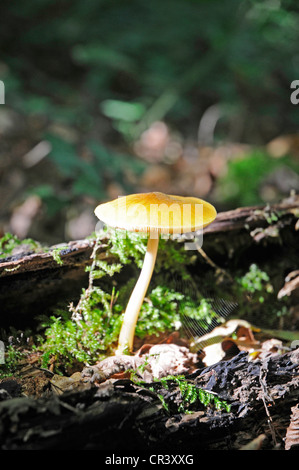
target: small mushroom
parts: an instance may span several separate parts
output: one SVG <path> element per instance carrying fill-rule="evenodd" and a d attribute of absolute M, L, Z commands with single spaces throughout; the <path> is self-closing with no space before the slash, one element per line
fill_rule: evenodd
<path fill-rule="evenodd" d="M 151 279 L 156 259 L 160 234 L 179 234 L 192 232 L 201 229 L 211 223 L 216 218 L 216 210 L 212 205 L 198 198 L 167 195 L 160 192 L 152 192 L 124 196 L 96 207 L 95 212 L 97 217 L 109 226 L 130 231 L 146 233 L 148 237 L 147 248 L 139 278 L 129 300 L 124 316 L 119 338 L 116 355 L 132 353 L 135 329 L 141 307 Z"/>

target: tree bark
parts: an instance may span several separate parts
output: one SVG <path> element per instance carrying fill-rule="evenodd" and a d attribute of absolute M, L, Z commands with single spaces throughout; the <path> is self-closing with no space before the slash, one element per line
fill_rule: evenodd
<path fill-rule="evenodd" d="M 213 366 L 197 370 L 186 378 L 194 385 L 210 391 L 231 405 L 231 412 L 220 411 L 198 404 L 191 414 L 177 412 L 182 399 L 177 383 L 171 383 L 166 390 L 161 381 L 137 385 L 128 379 L 96 381 L 88 380 L 82 376 L 76 381 L 69 377 L 69 386 L 59 394 L 51 376 L 47 372 L 39 371 L 40 377 L 30 377 L 27 396 L 23 396 L 17 378 L 2 381 L 0 385 L 0 449 L 73 449 L 87 449 L 127 451 L 132 449 L 136 452 L 159 450 L 180 453 L 210 449 L 239 449 L 247 445 L 269 449 L 284 448 L 286 435 L 289 448 L 298 446 L 294 408 L 298 403 L 298 349 L 282 354 L 269 354 L 251 362 L 244 351 L 229 360 L 223 360 Z M 298 269 L 299 197 L 294 197 L 270 207 L 248 207 L 218 214 L 216 221 L 204 230 L 203 256 L 200 261 L 221 270 L 257 260 L 265 260 L 278 270 L 283 280 L 285 273 L 293 273 L 285 286 L 293 296 L 298 290 L 297 274 Z M 57 264 L 50 251 L 35 253 L 20 253 L 0 262 L 0 287 L 1 327 L 26 325 L 36 315 L 49 312 L 60 302 L 74 301 L 88 281 L 85 269 L 89 264 L 94 241 L 71 241 L 60 254 L 63 264 Z M 42 389 L 42 396 L 36 399 L 29 387 Z M 104 239 L 99 251 L 106 259 L 106 244 Z"/>
<path fill-rule="evenodd" d="M 66 450 L 100 450 L 104 452 L 115 451 L 119 453 L 132 451 L 136 453 L 162 451 L 176 454 L 206 450 L 238 450 L 257 439 L 263 449 L 285 449 L 285 437 L 291 423 L 293 408 L 298 404 L 299 390 L 299 373 L 298 369 L 299 349 L 283 354 L 271 354 L 253 362 L 249 361 L 247 353 L 241 352 L 232 359 L 198 370 L 186 377 L 189 382 L 215 394 L 232 406 L 230 412 L 216 410 L 212 405 L 207 407 L 197 403 L 190 415 L 176 410 L 183 399 L 176 383 L 170 383 L 166 389 L 160 381 L 137 385 L 128 379 L 108 380 L 98 385 L 83 384 L 81 389 L 48 396 L 39 399 L 20 397 L 3 400 L 0 404 L 0 445 L 2 450 L 43 450 L 47 449 Z M 287 441 L 289 448 L 298 446 L 298 435 Z M 163 396 L 163 404 L 159 397 Z"/>
<path fill-rule="evenodd" d="M 54 307 L 62 302 L 66 305 L 80 296 L 82 286 L 88 283 L 85 268 L 89 264 L 94 242 L 90 240 L 79 240 L 67 243 L 60 254 L 63 265 L 58 264 L 53 257 L 51 249 L 37 253 L 23 252 L 0 261 L 0 289 L 1 325 L 6 326 L 15 322 L 19 327 L 35 316 L 50 312 Z M 277 255 L 290 261 L 289 265 L 292 271 L 299 267 L 299 258 L 298 250 L 299 240 L 299 196 L 293 196 L 279 204 L 263 207 L 259 206 L 239 208 L 231 211 L 219 213 L 213 223 L 204 229 L 203 233 L 204 263 L 211 263 L 224 267 L 230 264 L 234 266 L 244 260 L 268 257 L 269 261 L 277 264 Z M 105 239 L 99 249 L 105 259 Z"/>

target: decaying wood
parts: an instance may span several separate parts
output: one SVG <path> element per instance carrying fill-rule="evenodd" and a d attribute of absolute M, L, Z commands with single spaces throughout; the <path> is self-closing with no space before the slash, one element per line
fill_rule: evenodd
<path fill-rule="evenodd" d="M 295 195 L 278 204 L 275 204 L 263 206 L 257 206 L 243 207 L 233 210 L 219 213 L 212 224 L 205 228 L 204 232 L 205 234 L 223 232 L 235 232 L 247 228 L 247 230 L 253 230 L 257 227 L 268 227 L 269 225 L 274 226 L 279 223 L 280 220 L 286 218 L 290 221 L 294 215 L 299 215 L 298 211 L 299 209 L 299 195 Z M 271 216 L 277 216 L 271 220 L 275 223 L 269 223 Z"/>
<path fill-rule="evenodd" d="M 207 367 L 192 364 L 192 372 L 187 369 L 173 370 L 160 363 L 161 373 L 185 373 L 190 383 L 213 393 L 231 405 L 231 413 L 197 404 L 190 414 L 178 412 L 178 405 L 183 401 L 178 386 L 174 381 L 166 390 L 157 374 L 158 381 L 146 375 L 140 355 L 128 360 L 129 368 L 135 364 L 144 373 L 137 376 L 146 381 L 138 385 L 122 374 L 122 378 L 117 378 L 117 372 L 124 373 L 124 362 L 107 359 L 103 370 L 95 369 L 68 377 L 60 377 L 34 367 L 24 372 L 22 383 L 15 378 L 2 381 L 0 385 L 0 449 L 79 449 L 152 451 L 156 450 L 184 452 L 188 450 L 260 448 L 273 449 L 298 447 L 298 420 L 299 374 L 298 370 L 299 348 L 283 353 L 266 352 L 252 361 L 245 351 Z M 211 264 L 213 269 L 233 263 L 264 258 L 276 268 L 283 259 L 285 264 L 281 274 L 281 291 L 293 296 L 298 292 L 298 238 L 299 196 L 294 196 L 280 204 L 267 207 L 248 207 L 218 214 L 216 221 L 204 230 L 204 253 L 199 262 Z M 66 304 L 75 300 L 88 281 L 85 269 L 89 264 L 94 245 L 92 240 L 69 242 L 59 254 L 64 264 L 58 264 L 50 250 L 33 253 L 21 252 L 0 262 L 0 283 L 1 327 L 18 325 L 39 314 L 49 312 L 62 301 Z M 104 239 L 100 249 L 102 256 L 106 257 L 106 243 Z M 181 357 L 193 363 L 193 357 L 187 357 L 182 346 Z M 23 381 L 27 373 L 28 381 Z"/>
<path fill-rule="evenodd" d="M 215 394 L 231 405 L 231 412 L 221 411 L 198 404 L 191 414 L 177 412 L 177 406 L 182 400 L 180 391 L 174 382 L 166 388 L 158 381 L 138 385 L 128 379 L 108 380 L 96 385 L 83 382 L 80 387 L 60 394 L 53 394 L 38 399 L 21 397 L 7 399 L 7 394 L 0 404 L 0 448 L 24 450 L 55 449 L 87 449 L 127 451 L 133 450 L 137 452 L 162 450 L 178 454 L 186 451 L 241 449 L 263 434 L 263 439 L 258 439 L 260 447 L 266 449 L 291 448 L 293 441 L 296 447 L 299 441 L 294 434 L 297 424 L 297 412 L 295 408 L 299 395 L 299 349 L 282 354 L 270 354 L 251 362 L 246 352 L 242 352 L 229 361 L 223 361 L 209 367 L 197 370 L 187 377 L 188 381 Z M 286 431 L 291 422 L 285 444 Z M 167 411 L 162 403 L 169 405 Z"/>
<path fill-rule="evenodd" d="M 64 306 L 79 296 L 82 288 L 87 282 L 87 276 L 85 269 L 89 264 L 95 240 L 78 240 L 64 244 L 59 254 L 62 264 L 57 263 L 53 256 L 53 252 L 57 247 L 52 247 L 48 250 L 35 253 L 25 253 L 21 251 L 17 254 L 0 261 L 0 288 L 1 322 L 2 326 L 14 324 L 20 325 L 38 315 L 49 312 L 63 300 Z M 103 244 L 99 251 L 102 251 L 105 258 L 105 244 Z"/>
<path fill-rule="evenodd" d="M 51 248 L 45 252 L 33 253 L 21 253 L 0 261 L 0 289 L 1 325 L 6 327 L 7 319 L 11 322 L 15 321 L 20 323 L 42 313 L 50 311 L 55 305 L 62 302 L 66 305 L 80 295 L 82 286 L 87 285 L 87 276 L 84 270 L 89 263 L 94 241 L 90 240 L 80 240 L 67 243 L 60 253 L 63 264 L 58 264 L 53 257 Z M 272 257 L 271 250 L 272 245 L 277 254 L 277 244 L 284 257 L 286 251 L 290 258 L 298 257 L 298 247 L 299 232 L 298 228 L 299 206 L 299 196 L 293 196 L 279 204 L 263 207 L 259 206 L 239 208 L 235 210 L 219 213 L 213 223 L 204 229 L 203 236 L 203 248 L 206 256 L 202 258 L 204 263 L 211 261 L 212 265 L 225 264 L 234 256 L 239 253 L 246 257 L 249 250 L 254 255 L 255 251 L 259 252 L 262 246 L 265 253 L 268 245 L 270 249 L 270 258 Z M 100 249 L 105 257 L 105 239 Z M 280 248 L 286 245 L 284 254 Z M 285 236 L 286 240 L 281 240 Z"/>

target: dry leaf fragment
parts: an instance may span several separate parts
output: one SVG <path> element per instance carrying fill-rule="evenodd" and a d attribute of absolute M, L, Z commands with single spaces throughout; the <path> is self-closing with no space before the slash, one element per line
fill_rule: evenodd
<path fill-rule="evenodd" d="M 299 406 L 297 403 L 297 405 L 291 408 L 292 414 L 291 413 L 290 423 L 286 433 L 285 444 L 285 449 L 288 450 L 294 450 L 299 449 Z"/>
<path fill-rule="evenodd" d="M 285 279 L 285 283 L 283 287 L 280 290 L 277 296 L 279 300 L 285 296 L 289 296 L 295 291 L 299 288 L 299 270 L 295 270 L 288 274 L 288 275 Z"/>
<path fill-rule="evenodd" d="M 196 351 L 201 350 L 205 354 L 203 361 L 205 365 L 211 365 L 223 359 L 231 349 L 230 353 L 237 352 L 242 349 L 245 349 L 250 351 L 259 347 L 259 342 L 255 340 L 253 333 L 253 328 L 247 321 L 240 319 L 232 319 L 222 325 L 218 326 L 208 333 L 198 338 L 194 338 L 190 345 L 190 351 Z"/>
<path fill-rule="evenodd" d="M 83 370 L 82 375 L 84 380 L 96 383 L 100 383 L 110 378 L 124 378 L 130 375 L 133 370 L 146 382 L 151 382 L 156 378 L 160 378 L 164 376 L 169 375 L 188 373 L 192 372 L 195 368 L 197 360 L 197 355 L 190 352 L 188 348 L 171 343 L 172 344 L 144 345 L 134 356 L 122 355 L 108 357 L 93 366 L 87 367 Z"/>

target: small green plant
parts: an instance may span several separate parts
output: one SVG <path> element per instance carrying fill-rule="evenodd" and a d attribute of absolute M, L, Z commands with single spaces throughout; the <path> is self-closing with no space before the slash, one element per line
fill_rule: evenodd
<path fill-rule="evenodd" d="M 121 322 L 121 307 L 115 304 L 117 297 L 113 288 L 110 294 L 95 284 L 95 280 L 103 277 L 107 275 L 111 276 L 121 269 L 121 264 L 115 264 L 109 265 L 102 260 L 97 259 L 96 253 L 99 246 L 99 240 L 96 240 L 92 258 L 92 265 L 86 269 L 89 273 L 89 283 L 88 287 L 83 289 L 79 301 L 76 306 L 70 304 L 69 311 L 65 311 L 61 310 L 43 322 L 45 340 L 42 339 L 43 361 L 47 360 L 50 354 L 55 356 L 62 357 L 70 364 L 75 361 L 86 363 L 91 363 L 98 359 L 104 354 L 109 354 L 118 335 Z"/>
<path fill-rule="evenodd" d="M 172 386 L 174 385 L 179 387 L 181 398 L 181 403 L 177 407 L 177 412 L 188 413 L 196 410 L 199 404 L 201 404 L 205 407 L 212 406 L 219 411 L 223 410 L 229 413 L 231 408 L 227 402 L 222 400 L 215 394 L 200 388 L 188 381 L 184 376 L 180 375 L 177 376 L 171 375 L 159 379 L 163 387 L 168 390 Z M 163 405 L 168 412 L 169 409 L 169 405 L 162 394 L 158 395 L 161 400 Z"/>
<path fill-rule="evenodd" d="M 247 206 L 260 204 L 265 202 L 262 192 L 262 187 L 269 174 L 276 171 L 283 170 L 298 172 L 298 163 L 294 159 L 287 155 L 280 158 L 273 158 L 263 150 L 255 149 L 237 159 L 231 160 L 228 165 L 228 169 L 226 174 L 218 180 L 217 195 L 218 199 L 224 201 L 233 207 L 240 206 Z M 275 222 L 275 214 L 270 215 L 265 215 L 269 223 Z"/>
<path fill-rule="evenodd" d="M 65 246 L 60 246 L 62 247 L 57 247 L 52 249 L 50 252 L 53 258 L 56 262 L 57 264 L 62 265 L 63 265 L 63 260 L 61 259 L 61 255 L 62 251 L 67 247 Z"/>
<path fill-rule="evenodd" d="M 30 250 L 35 251 L 40 247 L 39 243 L 30 238 L 24 239 L 25 240 L 20 240 L 17 236 L 7 232 L 0 240 L 0 259 L 3 259 L 8 257 L 11 256 L 16 248 L 22 245 L 24 246 L 28 246 Z"/>
<path fill-rule="evenodd" d="M 215 393 L 207 391 L 198 387 L 187 380 L 185 376 L 181 375 L 169 375 L 164 377 L 154 379 L 155 385 L 149 387 L 152 392 L 156 393 L 162 404 L 164 409 L 169 412 L 171 406 L 175 406 L 177 412 L 182 413 L 192 413 L 197 409 L 199 404 L 201 404 L 205 407 L 212 406 L 219 411 L 223 410 L 230 413 L 231 406 L 225 401 L 220 399 Z M 181 397 L 181 401 L 178 406 L 172 399 L 171 404 L 165 397 L 163 393 L 155 386 L 161 385 L 163 389 L 167 390 L 172 389 L 178 385 Z M 139 372 L 143 372 L 149 363 L 149 355 L 143 364 L 139 366 L 136 370 L 131 370 L 130 378 L 136 385 L 145 386 L 146 384 L 140 377 Z"/>
<path fill-rule="evenodd" d="M 259 268 L 256 264 L 252 264 L 249 268 L 249 270 L 246 274 L 241 277 L 237 279 L 237 283 L 242 291 L 257 296 L 260 303 L 264 303 L 264 296 L 267 294 L 272 294 L 274 290 L 269 277 L 267 273 Z"/>
<path fill-rule="evenodd" d="M 4 364 L 0 364 L 0 378 L 3 378 L 12 376 L 17 369 L 20 360 L 25 356 L 23 352 L 15 346 L 10 344 L 5 349 L 5 360 Z"/>
<path fill-rule="evenodd" d="M 167 287 L 157 286 L 151 292 L 141 308 L 139 320 L 136 328 L 136 332 L 139 337 L 143 337 L 147 334 L 149 335 L 161 332 L 179 329 L 182 325 L 182 321 L 187 317 L 196 320 L 197 326 L 205 330 L 211 324 L 213 317 L 221 320 L 217 314 L 213 309 L 208 299 L 203 298 L 193 299 L 189 296 L 180 292 L 177 292 Z"/>
<path fill-rule="evenodd" d="M 250 265 L 248 271 L 235 277 L 235 282 L 233 294 L 238 304 L 238 314 L 239 318 L 244 318 L 255 325 L 267 328 L 281 328 L 281 322 L 286 321 L 290 313 L 289 304 L 289 299 L 278 299 L 273 285 L 273 281 L 267 273 L 255 263 Z"/>

